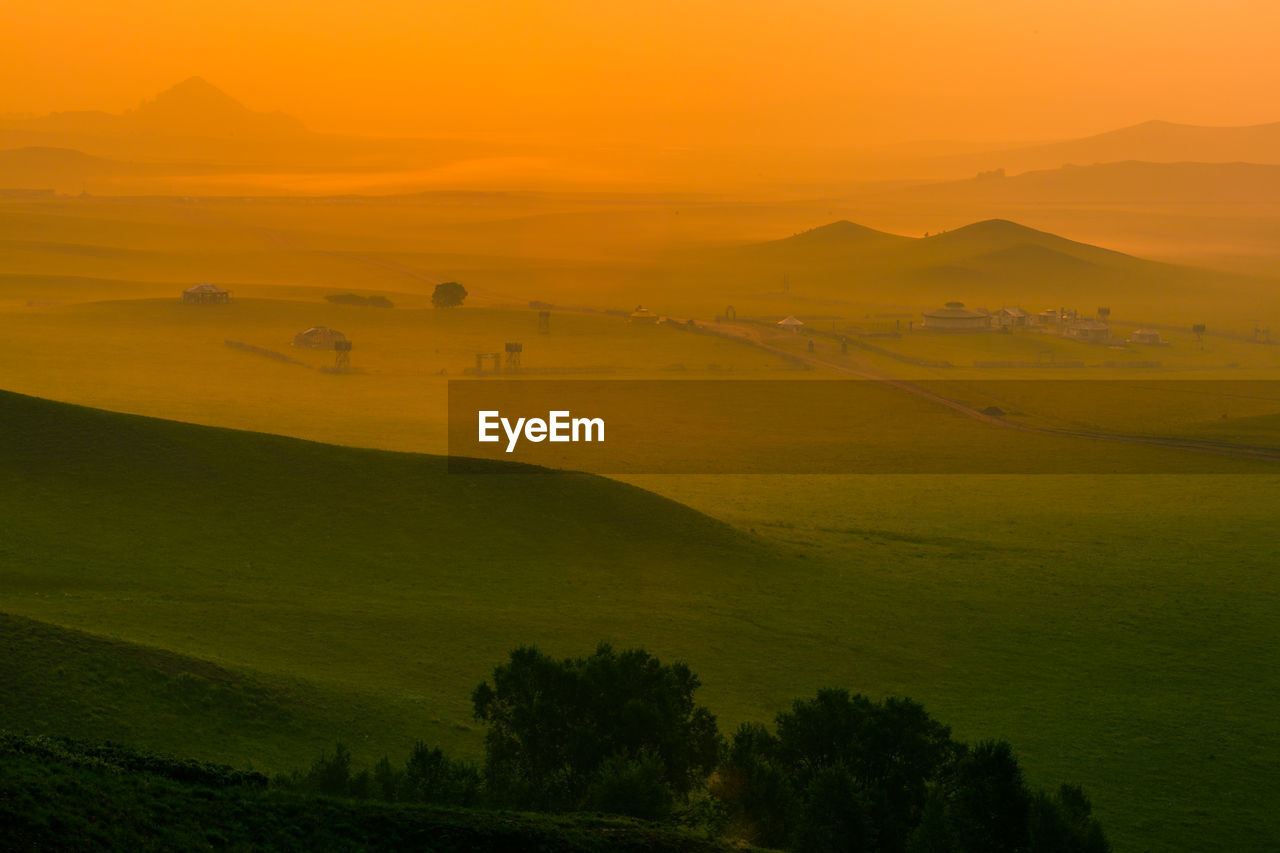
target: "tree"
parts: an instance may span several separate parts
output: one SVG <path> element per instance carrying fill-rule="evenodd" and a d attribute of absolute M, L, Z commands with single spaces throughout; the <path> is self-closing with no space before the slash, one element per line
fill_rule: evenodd
<path fill-rule="evenodd" d="M 1030 849 L 1035 853 L 1110 853 L 1111 848 L 1098 821 L 1092 817 L 1091 804 L 1080 786 L 1063 784 L 1053 798 L 1041 791 L 1032 798 L 1029 816 Z"/>
<path fill-rule="evenodd" d="M 338 743 L 331 758 L 327 753 L 322 753 L 302 781 L 304 788 L 317 793 L 335 796 L 348 796 L 351 779 L 351 754 L 344 744 Z"/>
<path fill-rule="evenodd" d="M 434 308 L 449 308 L 461 306 L 468 294 L 466 288 L 456 282 L 444 282 L 435 286 L 431 299 Z"/>
<path fill-rule="evenodd" d="M 1111 312 L 1110 308 L 1105 306 L 1097 308 L 1097 312 L 1100 318 L 1105 321 L 1109 316 Z"/>
<path fill-rule="evenodd" d="M 1027 849 L 1029 843 L 1028 820 L 1030 797 L 1019 766 L 1009 744 L 1002 741 L 985 741 L 980 743 L 961 760 L 956 769 L 954 794 L 950 806 L 952 836 L 960 853 L 1013 853 Z"/>
<path fill-rule="evenodd" d="M 398 780 L 399 784 L 396 799 L 405 801 L 463 806 L 475 806 L 479 800 L 481 789 L 481 777 L 477 768 L 471 764 L 450 759 L 442 750 L 417 742 L 414 747 Z"/>
<path fill-rule="evenodd" d="M 1197 323 L 1192 326 L 1192 330 L 1201 346 L 1203 350 L 1203 336 L 1206 331 L 1206 325 L 1203 323 Z"/>
<path fill-rule="evenodd" d="M 710 775 L 716 764 L 720 740 L 714 716 L 692 700 L 700 681 L 684 664 L 663 665 L 641 648 L 617 652 L 604 643 L 588 658 L 556 660 L 529 646 L 513 650 L 507 663 L 494 668 L 492 684 L 483 682 L 472 695 L 475 718 L 487 724 L 485 774 L 491 794 L 499 801 L 517 807 L 558 811 L 581 809 L 589 804 L 594 786 L 597 802 L 609 802 L 612 809 L 628 810 L 618 802 L 621 791 L 633 790 L 644 800 L 636 809 L 652 810 L 652 790 L 644 780 L 656 774 L 673 798 L 683 798 Z M 639 762 L 628 770 L 626 762 Z"/>
<path fill-rule="evenodd" d="M 795 849 L 859 849 L 862 845 L 885 851 L 903 851 L 913 830 L 920 822 L 933 789 L 948 772 L 960 750 L 946 727 L 931 718 L 917 702 L 892 698 L 881 703 L 837 689 L 825 689 L 812 699 L 798 701 L 776 717 L 776 737 L 759 725 L 739 728 L 721 771 L 722 782 L 717 791 L 741 824 L 757 831 L 751 840 L 770 845 L 790 844 Z"/>

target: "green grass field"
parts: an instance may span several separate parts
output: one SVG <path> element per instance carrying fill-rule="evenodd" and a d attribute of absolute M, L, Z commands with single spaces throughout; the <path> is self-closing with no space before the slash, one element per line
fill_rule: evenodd
<path fill-rule="evenodd" d="M 304 766 L 324 742 L 344 738 L 362 760 L 401 752 L 418 736 L 475 756 L 480 735 L 469 716 L 468 692 L 513 645 L 533 641 L 557 654 L 577 654 L 603 639 L 688 661 L 703 678 L 702 697 L 728 728 L 743 720 L 766 720 L 792 700 L 825 685 L 916 697 L 964 738 L 1003 737 L 1015 744 L 1036 785 L 1071 779 L 1085 784 L 1120 850 L 1262 850 L 1278 830 L 1271 810 L 1276 680 L 1269 650 L 1275 630 L 1275 476 L 765 477 L 635 478 L 636 483 L 687 503 L 692 509 L 625 485 L 584 475 L 448 475 L 435 458 L 353 449 L 113 415 L 4 394 L 0 462 L 6 498 L 1 612 L 110 637 L 109 644 L 68 633 L 54 646 L 32 639 L 57 630 L 10 620 L 5 642 L 29 663 L 14 669 L 25 700 L 6 707 L 5 726 L 96 736 L 122 735 L 147 748 L 173 748 L 175 720 L 211 695 L 209 718 L 185 733 L 183 753 L 271 770 Z M 290 720 L 284 727 L 242 725 L 246 717 Z"/>

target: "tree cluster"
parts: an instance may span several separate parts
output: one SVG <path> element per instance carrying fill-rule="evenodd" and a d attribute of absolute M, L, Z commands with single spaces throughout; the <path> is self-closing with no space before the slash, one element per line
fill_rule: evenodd
<path fill-rule="evenodd" d="M 487 725 L 482 769 L 419 743 L 401 768 L 384 759 L 371 771 L 352 772 L 350 754 L 341 747 L 289 781 L 292 786 L 319 793 L 411 802 L 497 807 L 549 812 L 592 811 L 695 824 L 717 836 L 793 851 L 879 851 L 883 853 L 1106 853 L 1111 849 L 1082 789 L 1065 784 L 1053 795 L 1029 789 L 1011 747 L 1003 742 L 962 743 L 910 698 L 877 700 L 828 688 L 776 715 L 773 728 L 757 723 L 742 724 L 727 741 L 720 736 L 714 715 L 693 700 L 700 679 L 683 663 L 665 665 L 640 648 L 619 652 L 603 644 L 589 657 L 557 660 L 529 646 L 516 649 L 472 694 L 475 717 Z"/>
<path fill-rule="evenodd" d="M 809 851 L 884 851 L 890 853 L 1106 853 L 1110 848 L 1081 788 L 1064 785 L 1055 797 L 1029 791 L 1009 744 L 985 741 L 972 747 L 952 739 L 948 728 L 932 719 L 920 705 L 908 699 L 874 700 L 829 688 L 777 715 L 774 732 L 760 724 L 744 724 L 733 734 L 711 792 L 726 807 L 730 833 L 767 846 Z"/>

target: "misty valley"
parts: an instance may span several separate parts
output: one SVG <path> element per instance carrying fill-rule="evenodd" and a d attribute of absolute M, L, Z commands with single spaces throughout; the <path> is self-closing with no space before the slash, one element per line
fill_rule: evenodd
<path fill-rule="evenodd" d="M 1152 122 L 1055 142 L 884 146 L 600 143 L 565 135 L 397 137 L 316 132 L 284 113 L 258 112 L 198 77 L 123 112 L 74 111 L 0 118 L 0 814 L 14 849 L 208 849 L 990 851 L 1264 851 L 1280 837 L 1274 766 L 1280 753 L 1275 516 L 1280 506 L 1280 125 L 1214 127 Z"/>

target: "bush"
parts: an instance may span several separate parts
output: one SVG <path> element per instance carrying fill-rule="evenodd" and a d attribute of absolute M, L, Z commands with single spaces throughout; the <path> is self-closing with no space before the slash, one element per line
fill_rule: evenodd
<path fill-rule="evenodd" d="M 590 810 L 653 820 L 663 819 L 670 815 L 673 805 L 673 795 L 665 780 L 665 769 L 657 756 L 649 754 L 634 758 L 621 754 L 610 757 L 604 761 L 587 791 L 586 806 Z"/>

